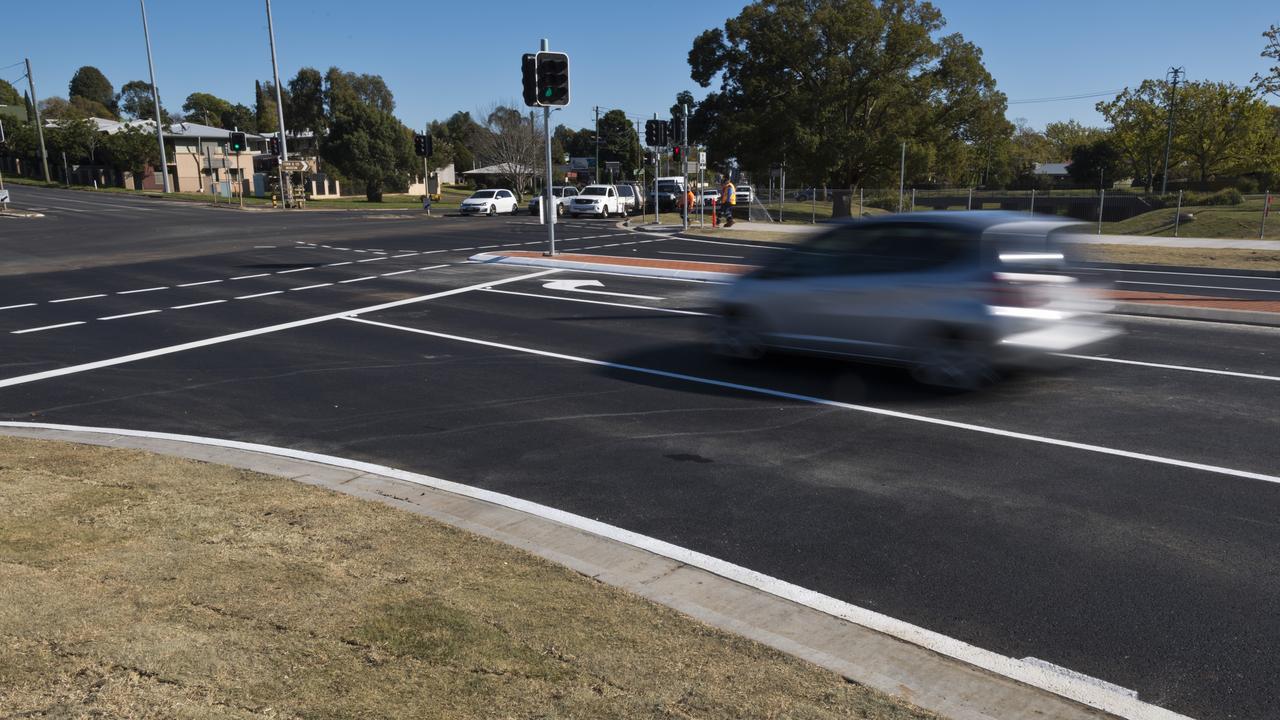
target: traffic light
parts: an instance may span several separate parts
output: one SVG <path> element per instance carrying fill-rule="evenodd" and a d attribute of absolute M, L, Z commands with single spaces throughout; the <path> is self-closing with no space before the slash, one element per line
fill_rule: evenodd
<path fill-rule="evenodd" d="M 528 106 L 538 106 L 537 72 L 537 55 L 532 53 L 525 53 L 522 57 L 522 93 L 524 102 Z"/>
<path fill-rule="evenodd" d="M 537 57 L 536 77 L 537 97 L 538 104 L 542 106 L 568 106 L 570 99 L 569 60 L 566 53 L 552 52 L 538 52 Z"/>
<path fill-rule="evenodd" d="M 673 161 L 679 163 L 682 159 L 682 147 L 676 144 L 672 151 L 672 157 Z"/>
<path fill-rule="evenodd" d="M 230 135 L 230 148 L 232 152 L 244 152 L 247 148 L 246 133 L 242 132 L 232 132 Z"/>
<path fill-rule="evenodd" d="M 433 144 L 432 137 L 428 134 L 420 134 L 414 133 L 414 146 L 416 155 L 422 157 L 430 157 L 433 152 Z"/>
<path fill-rule="evenodd" d="M 268 154 L 279 156 L 280 154 L 280 142 L 279 137 L 273 136 L 268 138 Z"/>
<path fill-rule="evenodd" d="M 664 147 L 669 145 L 671 125 L 666 121 L 658 121 L 659 135 L 658 137 L 659 145 Z"/>
<path fill-rule="evenodd" d="M 657 157 L 655 153 L 651 151 L 645 151 L 645 164 L 648 165 L 656 164 Z"/>
<path fill-rule="evenodd" d="M 652 119 L 646 121 L 645 130 L 645 145 L 649 147 L 655 147 L 659 144 L 657 140 L 658 136 L 657 126 L 658 121 Z"/>

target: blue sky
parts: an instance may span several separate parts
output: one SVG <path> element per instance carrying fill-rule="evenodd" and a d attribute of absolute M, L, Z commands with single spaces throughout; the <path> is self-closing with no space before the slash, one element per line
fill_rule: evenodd
<path fill-rule="evenodd" d="M 695 36 L 741 11 L 743 0 L 620 2 L 487 2 L 272 0 L 282 78 L 305 66 L 382 74 L 395 95 L 398 117 L 411 126 L 520 97 L 519 58 L 543 38 L 572 57 L 573 106 L 553 115 L 553 122 L 588 127 L 594 106 L 620 107 L 633 117 L 664 116 L 680 89 L 703 92 L 688 76 L 687 53 Z M 1011 101 L 1111 91 L 1163 74 L 1170 65 L 1185 65 L 1190 78 L 1244 82 L 1264 68 L 1261 32 L 1271 23 L 1280 23 L 1280 4 L 1273 0 L 1243 0 L 1209 5 L 1200 0 L 1059 1 L 1027 0 L 937 0 L 952 32 L 960 32 L 984 49 L 986 65 Z M 158 81 L 165 106 L 177 110 L 188 93 L 201 90 L 251 106 L 254 79 L 271 78 L 264 3 L 241 0 L 203 3 L 150 0 L 148 10 Z M 0 67 L 30 56 L 41 96 L 66 95 L 69 79 L 79 65 L 97 65 L 116 86 L 148 76 L 137 2 L 130 1 L 64 0 L 7 3 L 4 24 L 22 31 L 9 34 L 0 53 Z M 1037 128 L 1060 118 L 1100 125 L 1092 98 L 1065 102 L 1011 104 L 1009 118 L 1024 118 Z M 0 70 L 0 76 L 14 83 L 22 72 L 21 66 Z"/>

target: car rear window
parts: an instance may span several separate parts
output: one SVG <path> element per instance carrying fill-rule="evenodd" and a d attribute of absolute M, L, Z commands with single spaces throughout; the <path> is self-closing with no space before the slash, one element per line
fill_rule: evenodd
<path fill-rule="evenodd" d="M 851 275 L 926 272 L 966 262 L 977 262 L 981 248 L 979 238 L 966 229 L 940 223 L 889 223 L 870 225 L 851 223 L 828 232 L 808 242 L 762 272 L 766 275 Z"/>

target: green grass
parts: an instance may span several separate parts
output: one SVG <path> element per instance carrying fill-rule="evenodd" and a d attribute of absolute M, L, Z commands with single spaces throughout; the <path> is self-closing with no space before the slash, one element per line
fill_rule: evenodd
<path fill-rule="evenodd" d="M 1236 206 L 1184 206 L 1181 212 L 1193 214 L 1194 219 L 1180 223 L 1178 236 L 1205 238 L 1259 239 L 1262 217 L 1263 200 L 1255 199 Z M 1166 208 L 1145 213 L 1123 221 L 1103 223 L 1103 233 L 1165 237 L 1173 237 L 1176 208 Z M 1276 207 L 1273 200 L 1273 214 L 1268 219 L 1265 240 L 1280 240 L 1280 219 L 1274 211 Z"/>

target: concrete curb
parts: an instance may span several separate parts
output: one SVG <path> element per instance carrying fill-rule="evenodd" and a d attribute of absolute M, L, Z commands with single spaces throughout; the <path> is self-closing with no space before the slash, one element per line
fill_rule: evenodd
<path fill-rule="evenodd" d="M 863 615 L 899 626 L 892 635 L 857 622 L 826 606 L 856 608 L 810 591 L 801 591 L 802 601 L 767 590 L 770 583 L 794 593 L 800 589 L 716 559 L 568 513 L 496 493 L 391 468 L 331 456 L 241 442 L 155 432 L 0 421 L 0 432 L 13 436 L 136 449 L 258 471 L 376 501 L 428 517 L 498 540 L 673 608 L 706 623 L 758 641 L 834 671 L 850 679 L 958 720 L 1127 717 L 1136 719 L 1175 720 L 1183 716 L 1139 701 L 1133 693 L 1030 658 L 1021 661 L 997 655 L 867 611 Z M 986 670 L 924 646 L 946 640 L 1001 670 Z M 1035 686 L 1010 678 L 1007 672 L 1033 679 Z"/>
<path fill-rule="evenodd" d="M 1156 304 L 1119 302 L 1114 305 L 1112 313 L 1127 315 L 1241 324 L 1275 327 L 1280 327 L 1280 313 L 1196 307 L 1174 306 Z"/>
<path fill-rule="evenodd" d="M 537 258 L 515 257 L 491 253 L 481 253 L 470 257 L 468 261 L 478 263 L 503 264 L 597 272 L 608 272 L 627 275 L 713 282 L 729 282 L 741 277 L 737 274 L 689 270 L 675 270 L 664 268 L 648 268 L 641 266 L 634 266 L 563 260 L 551 258 Z"/>

